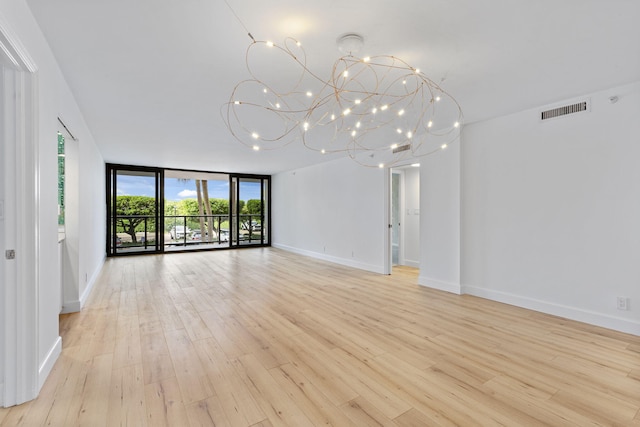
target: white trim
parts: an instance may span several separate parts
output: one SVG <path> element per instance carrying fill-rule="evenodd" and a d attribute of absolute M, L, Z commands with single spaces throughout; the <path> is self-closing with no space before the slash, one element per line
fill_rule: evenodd
<path fill-rule="evenodd" d="M 60 314 L 66 314 L 80 312 L 81 310 L 82 305 L 80 300 L 73 300 L 71 301 L 66 301 L 62 304 L 62 308 L 60 312 Z"/>
<path fill-rule="evenodd" d="M 101 261 L 96 269 L 92 275 L 84 291 L 79 300 L 75 300 L 64 302 L 63 307 L 61 313 L 63 314 L 77 312 L 81 311 L 90 295 L 107 257 L 103 257 Z"/>
<path fill-rule="evenodd" d="M 462 289 L 460 284 L 452 283 L 430 278 L 425 276 L 420 275 L 418 278 L 418 284 L 427 287 L 438 290 L 444 291 L 455 294 L 460 295 L 462 294 Z"/>
<path fill-rule="evenodd" d="M 1 54 L 9 58 L 10 62 L 16 66 L 10 81 L 5 79 L 6 86 L 15 96 L 9 99 L 3 119 L 4 125 L 11 123 L 12 136 L 7 143 L 9 154 L 6 160 L 12 162 L 13 182 L 5 182 L 6 198 L 14 200 L 4 226 L 12 229 L 12 236 L 4 243 L 16 249 L 16 259 L 5 263 L 10 273 L 4 287 L 4 303 L 1 322 L 4 326 L 4 341 L 0 348 L 4 353 L 2 406 L 11 406 L 36 398 L 38 391 L 38 353 L 39 238 L 39 174 L 38 125 L 38 82 L 36 74 L 37 68 L 5 19 L 0 14 L 0 42 L 3 46 Z"/>
<path fill-rule="evenodd" d="M 405 259 L 403 265 L 410 267 L 416 268 L 420 268 L 420 262 L 416 260 L 411 260 Z"/>
<path fill-rule="evenodd" d="M 80 303 L 81 307 L 84 307 L 88 298 L 89 297 L 103 267 L 106 260 L 106 256 L 103 256 L 97 267 L 94 271 L 83 293 L 80 298 Z"/>
<path fill-rule="evenodd" d="M 598 326 L 640 336 L 640 321 L 636 321 L 573 307 L 504 292 L 464 284 L 463 289 L 464 293 L 475 296 L 536 311 Z"/>
<path fill-rule="evenodd" d="M 297 248 L 280 244 L 272 244 L 273 247 L 297 254 L 314 258 L 350 267 L 381 274 L 387 274 L 384 270 L 384 266 L 376 265 L 354 261 L 355 260 L 332 256 L 325 254 Z"/>
<path fill-rule="evenodd" d="M 52 369 L 53 369 L 54 365 L 61 353 L 62 347 L 62 338 L 59 336 L 45 358 L 39 369 L 38 374 L 38 392 L 40 391 Z"/>

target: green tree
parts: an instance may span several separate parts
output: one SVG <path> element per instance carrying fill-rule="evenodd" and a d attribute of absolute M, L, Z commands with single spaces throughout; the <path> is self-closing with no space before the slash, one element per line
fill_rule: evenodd
<path fill-rule="evenodd" d="M 257 199 L 251 199 L 247 201 L 246 206 L 246 210 L 248 214 L 258 215 L 262 213 L 262 205 L 261 200 Z"/>
<path fill-rule="evenodd" d="M 117 196 L 116 201 L 117 227 L 121 229 L 125 233 L 130 235 L 133 243 L 137 243 L 136 231 L 144 231 L 144 226 L 140 227 L 146 220 L 147 226 L 147 231 L 155 231 L 155 217 L 154 219 L 156 205 L 154 197 L 140 196 Z"/>
<path fill-rule="evenodd" d="M 229 213 L 229 201 L 226 199 L 221 199 L 217 198 L 219 199 L 210 199 L 211 209 L 213 214 L 215 214 L 219 215 L 226 214 L 225 215 Z"/>

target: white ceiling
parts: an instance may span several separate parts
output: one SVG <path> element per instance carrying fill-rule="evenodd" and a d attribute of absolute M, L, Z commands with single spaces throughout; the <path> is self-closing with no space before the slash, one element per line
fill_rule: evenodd
<path fill-rule="evenodd" d="M 354 31 L 365 37 L 365 45 L 359 55 L 395 55 L 422 71 L 458 99 L 467 123 L 535 107 L 640 79 L 640 1 L 636 0 L 312 0 L 274 0 L 227 0 L 255 38 L 280 43 L 289 35 L 301 40 L 306 50 L 309 68 L 328 77 L 334 62 L 341 54 L 336 47 L 337 36 Z M 272 173 L 328 160 L 295 144 L 282 150 L 254 152 L 232 138 L 219 113 L 237 82 L 250 77 L 245 67 L 245 51 L 251 40 L 223 0 L 56 0 L 27 0 L 55 55 L 106 162 L 232 172 Z"/>

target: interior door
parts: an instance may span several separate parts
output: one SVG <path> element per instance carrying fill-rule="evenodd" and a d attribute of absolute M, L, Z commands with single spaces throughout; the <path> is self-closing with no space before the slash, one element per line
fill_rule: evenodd
<path fill-rule="evenodd" d="M 399 171 L 392 171 L 391 194 L 391 243 L 392 265 L 398 265 L 403 263 L 402 254 L 402 234 L 401 230 L 402 222 L 402 213 L 403 209 L 402 204 L 402 173 Z"/>

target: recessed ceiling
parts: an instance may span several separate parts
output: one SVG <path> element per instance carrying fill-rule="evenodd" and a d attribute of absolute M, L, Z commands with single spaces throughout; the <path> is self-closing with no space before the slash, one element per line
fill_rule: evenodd
<path fill-rule="evenodd" d="M 347 32 L 363 35 L 365 43 L 358 55 L 394 55 L 420 69 L 456 98 L 461 105 L 467 123 L 527 109 L 640 79 L 640 2 L 633 0 L 511 0 L 417 0 L 285 1 L 227 0 L 248 30 L 257 39 L 281 42 L 290 35 L 304 43 L 309 67 L 321 75 L 328 75 L 335 60 L 343 54 L 337 50 L 336 39 Z M 150 0 L 128 1 L 27 0 L 76 98 L 92 134 L 107 162 L 231 172 L 272 173 L 325 161 L 329 158 L 293 144 L 281 150 L 255 152 L 235 141 L 224 124 L 220 111 L 237 82 L 249 77 L 245 64 L 245 51 L 251 40 L 223 0 L 159 2 Z"/>

